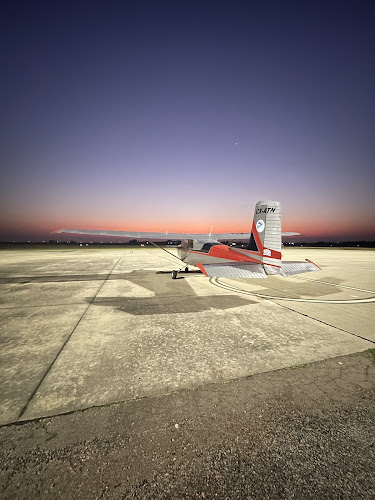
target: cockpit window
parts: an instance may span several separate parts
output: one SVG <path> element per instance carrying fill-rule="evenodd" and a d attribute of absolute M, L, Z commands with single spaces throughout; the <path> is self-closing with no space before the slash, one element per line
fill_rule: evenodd
<path fill-rule="evenodd" d="M 211 247 L 215 245 L 219 245 L 221 243 L 205 243 L 202 248 L 201 250 L 202 252 L 206 252 L 208 253 Z"/>

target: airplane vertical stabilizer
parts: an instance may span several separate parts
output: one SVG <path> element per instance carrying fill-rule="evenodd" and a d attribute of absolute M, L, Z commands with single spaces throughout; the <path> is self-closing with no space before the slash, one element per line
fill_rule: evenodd
<path fill-rule="evenodd" d="M 254 253 L 254 258 L 259 257 L 259 261 L 264 264 L 264 268 L 267 274 L 279 274 L 281 266 L 281 212 L 280 203 L 275 201 L 266 200 L 260 201 L 256 204 L 255 209 L 251 234 L 249 243 L 246 249 Z"/>

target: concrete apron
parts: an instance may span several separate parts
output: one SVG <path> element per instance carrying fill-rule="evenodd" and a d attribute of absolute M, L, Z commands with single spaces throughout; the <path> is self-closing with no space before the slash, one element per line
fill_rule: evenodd
<path fill-rule="evenodd" d="M 270 277 L 265 280 L 223 280 L 218 284 L 198 273 L 182 274 L 180 279 L 172 280 L 169 272 L 179 264 L 159 250 L 89 250 L 50 252 L 3 252 L 0 271 L 0 319 L 2 347 L 0 357 L 1 404 L 0 424 L 64 413 L 99 405 L 156 395 L 347 354 L 374 347 L 372 322 L 374 303 L 354 300 L 374 297 L 374 252 L 358 250 L 351 252 L 301 248 L 284 256 L 288 260 L 309 258 L 323 267 L 322 272 L 291 278 Z"/>

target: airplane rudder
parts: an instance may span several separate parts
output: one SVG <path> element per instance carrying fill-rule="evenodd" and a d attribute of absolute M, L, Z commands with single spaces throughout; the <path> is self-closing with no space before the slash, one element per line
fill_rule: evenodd
<path fill-rule="evenodd" d="M 263 243 L 264 247 L 273 251 L 272 253 L 276 252 L 281 253 L 281 208 L 280 203 L 275 201 L 267 201 L 263 203 L 263 210 L 262 214 L 264 217 L 264 221 L 265 225 Z"/>
<path fill-rule="evenodd" d="M 281 260 L 281 208 L 279 202 L 268 200 L 257 201 L 255 208 L 252 229 L 249 243 L 247 249 L 252 251 L 261 253 L 263 263 L 265 258 L 273 257 L 272 259 Z"/>

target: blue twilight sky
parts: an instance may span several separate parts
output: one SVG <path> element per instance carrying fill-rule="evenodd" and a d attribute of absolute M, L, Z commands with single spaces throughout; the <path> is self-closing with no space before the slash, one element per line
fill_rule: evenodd
<path fill-rule="evenodd" d="M 375 239 L 375 60 L 375 3 L 368 1 L 103 1 L 3 2 L 1 6 L 1 135 L 0 240 L 50 239 L 49 232 L 63 227 L 80 228 L 208 232 L 213 224 L 215 231 L 249 231 L 254 203 L 262 198 L 282 201 L 284 230 L 302 231 L 305 239 Z"/>

